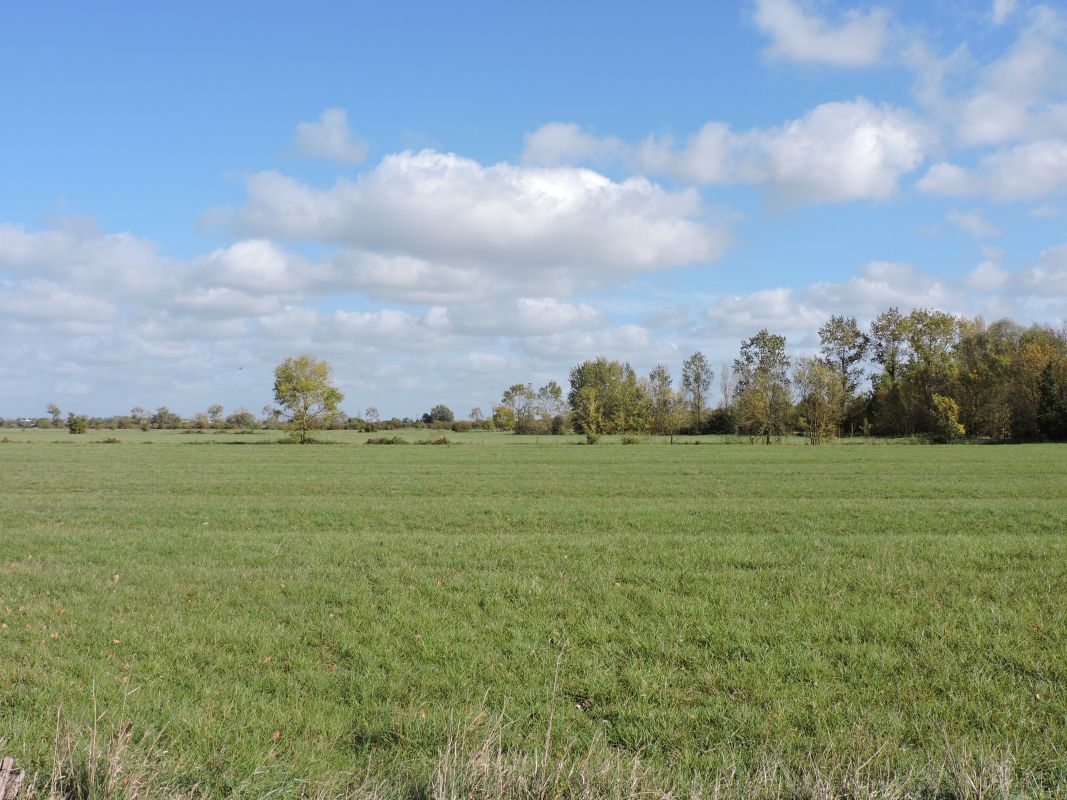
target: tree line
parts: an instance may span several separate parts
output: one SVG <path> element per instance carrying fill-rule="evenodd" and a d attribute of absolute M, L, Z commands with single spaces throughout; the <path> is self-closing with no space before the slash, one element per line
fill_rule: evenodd
<path fill-rule="evenodd" d="M 437 404 L 419 418 L 384 418 L 371 406 L 360 416 L 348 416 L 338 408 L 344 396 L 334 385 L 331 365 L 308 354 L 289 358 L 275 368 L 274 405 L 265 406 L 259 419 L 244 408 L 227 416 L 219 403 L 187 420 L 163 406 L 151 413 L 134 406 L 128 415 L 92 419 L 71 412 L 64 421 L 59 407 L 49 403 L 47 417 L 6 422 L 68 429 L 73 434 L 90 428 L 288 428 L 299 441 L 307 441 L 315 428 L 346 428 L 370 431 L 423 426 L 461 431 L 482 428 L 525 434 L 559 434 L 575 431 L 594 444 L 603 434 L 737 434 L 768 443 L 788 434 L 802 433 L 813 445 L 840 435 L 921 436 L 947 443 L 966 436 L 999 441 L 1067 441 L 1067 330 L 1038 325 L 1026 327 L 1006 319 L 989 324 L 923 308 L 905 314 L 891 307 L 862 329 L 855 317 L 833 316 L 819 329 L 819 350 L 814 355 L 790 356 L 785 336 L 763 329 L 741 342 L 737 357 L 716 372 L 699 350 L 683 361 L 677 384 L 667 365 L 659 364 L 646 375 L 638 375 L 629 363 L 600 357 L 587 360 L 570 369 L 568 391 L 554 380 L 536 389 L 531 382 L 508 386 L 488 417 L 477 406 L 461 421 L 445 404 Z"/>
<path fill-rule="evenodd" d="M 506 389 L 492 416 L 496 427 L 522 433 L 557 433 L 572 427 L 592 444 L 603 434 L 738 434 L 768 442 L 788 434 L 801 433 L 813 444 L 841 435 L 925 436 L 946 443 L 967 436 L 1002 441 L 1067 441 L 1067 331 L 1038 325 L 1025 327 L 1007 319 L 988 324 L 929 309 L 916 309 L 905 315 L 893 307 L 876 317 L 866 330 L 853 317 L 833 316 L 818 330 L 820 346 L 816 355 L 792 357 L 784 336 L 763 329 L 741 343 L 737 357 L 716 374 L 701 351 L 684 360 L 677 384 L 666 365 L 659 364 L 646 376 L 639 376 L 629 363 L 601 358 L 586 360 L 569 371 L 570 389 L 565 399 L 554 381 L 536 391 L 531 384 L 517 384 Z M 717 388 L 717 403 L 710 402 Z"/>

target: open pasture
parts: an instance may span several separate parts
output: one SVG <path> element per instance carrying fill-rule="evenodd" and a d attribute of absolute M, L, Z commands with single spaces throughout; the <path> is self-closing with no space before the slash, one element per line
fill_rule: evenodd
<path fill-rule="evenodd" d="M 128 721 L 167 750 L 160 769 L 217 795 L 301 792 L 299 781 L 384 768 L 416 785 L 425 780 L 451 733 L 502 714 L 504 747 L 517 752 L 544 748 L 550 718 L 553 748 L 597 749 L 639 760 L 668 781 L 703 786 L 727 769 L 754 776 L 769 762 L 826 771 L 857 762 L 926 782 L 954 758 L 1001 764 L 1028 787 L 1063 792 L 1067 772 L 1067 446 L 896 446 L 889 444 L 664 446 L 569 446 L 569 440 L 445 432 L 453 446 L 363 446 L 367 434 L 339 433 L 334 446 L 241 446 L 270 436 L 124 432 L 70 436 L 64 431 L 13 431 L 0 453 L 0 743 L 30 769 L 50 770 L 57 727 L 85 724 L 97 709 L 102 730 Z"/>

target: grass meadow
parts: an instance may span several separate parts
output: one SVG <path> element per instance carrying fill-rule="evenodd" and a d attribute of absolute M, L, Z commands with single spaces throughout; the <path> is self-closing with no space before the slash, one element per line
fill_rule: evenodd
<path fill-rule="evenodd" d="M 272 446 L 269 434 L 5 430 L 0 451 L 0 747 L 54 793 L 85 797 L 149 795 L 459 797 L 605 796 L 631 794 L 753 796 L 1064 796 L 1067 791 L 1067 446 L 924 446 L 842 442 L 822 447 L 725 443 L 573 446 L 577 439 L 448 432 L 449 446 L 368 446 L 366 434 L 338 432 L 332 446 Z M 402 433 L 412 441 L 430 438 L 430 431 Z"/>

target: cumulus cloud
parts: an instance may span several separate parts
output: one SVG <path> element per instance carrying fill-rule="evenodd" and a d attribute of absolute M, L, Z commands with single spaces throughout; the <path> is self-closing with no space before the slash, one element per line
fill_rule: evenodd
<path fill-rule="evenodd" d="M 959 196 L 975 194 L 978 190 L 978 183 L 972 174 L 960 166 L 946 162 L 939 162 L 932 165 L 923 177 L 917 184 L 917 188 L 927 193 L 951 196 Z"/>
<path fill-rule="evenodd" d="M 354 164 L 361 163 L 366 157 L 369 148 L 366 142 L 349 129 L 346 112 L 340 108 L 330 108 L 322 112 L 317 122 L 299 122 L 294 140 L 294 150 L 301 155 Z"/>
<path fill-rule="evenodd" d="M 836 282 L 817 282 L 799 290 L 783 287 L 727 296 L 719 299 L 706 310 L 706 317 L 712 324 L 712 330 L 721 335 L 748 336 L 764 327 L 810 335 L 832 314 L 845 314 L 869 318 L 892 306 L 907 308 L 927 306 L 952 310 L 961 306 L 962 298 L 958 290 L 936 276 L 920 271 L 912 265 L 900 262 L 876 261 L 864 265 L 852 277 Z"/>
<path fill-rule="evenodd" d="M 963 304 L 957 290 L 942 278 L 922 271 L 907 262 L 873 261 L 860 268 L 855 276 L 841 282 L 820 282 L 812 285 L 807 291 L 807 300 L 820 307 L 833 309 L 835 313 L 847 313 L 873 316 L 891 305 L 906 308 L 928 306 L 951 310 L 961 308 Z"/>
<path fill-rule="evenodd" d="M 127 298 L 150 296 L 174 285 L 176 263 L 160 255 L 155 244 L 126 233 L 100 235 L 92 229 L 84 227 L 34 231 L 12 224 L 0 223 L 0 271 L 15 276 L 30 276 L 62 281 L 71 287 L 97 290 L 104 279 L 112 296 Z"/>
<path fill-rule="evenodd" d="M 615 141 L 597 152 L 611 152 L 639 173 L 668 176 L 679 181 L 696 184 L 753 184 L 763 186 L 775 199 L 788 204 L 883 200 L 894 196 L 901 178 L 919 167 L 937 140 L 934 131 L 905 110 L 859 98 L 852 101 L 824 103 L 782 126 L 735 132 L 722 122 L 709 122 L 680 145 L 670 136 L 649 137 L 636 146 L 620 147 Z M 584 153 L 598 150 L 593 144 L 566 152 L 579 164 Z M 565 151 L 556 150 L 553 157 L 562 158 Z M 582 133 L 583 141 L 593 138 L 591 134 Z"/>
<path fill-rule="evenodd" d="M 855 101 L 820 105 L 800 119 L 755 135 L 765 158 L 764 180 L 778 193 L 793 202 L 823 202 L 889 198 L 896 192 L 899 179 L 919 166 L 934 141 L 931 132 L 907 112 L 884 105 L 875 105 L 862 98 Z"/>
<path fill-rule="evenodd" d="M 814 283 L 800 289 L 780 287 L 721 297 L 705 310 L 705 315 L 711 325 L 710 331 L 716 336 L 748 337 L 763 327 L 810 339 L 821 324 L 834 314 L 846 314 L 868 319 L 892 306 L 908 309 L 918 307 L 934 307 L 952 311 L 964 307 L 962 291 L 938 277 L 921 271 L 912 265 L 900 262 L 874 261 L 863 266 L 852 276 L 842 281 Z"/>
<path fill-rule="evenodd" d="M 649 136 L 632 153 L 629 160 L 638 170 L 658 175 L 667 175 L 689 182 L 701 184 L 721 184 L 741 182 L 745 179 L 745 167 L 741 162 L 746 156 L 747 145 L 744 136 L 734 133 L 724 122 L 710 122 L 688 138 L 684 145 L 677 146 L 672 136 Z"/>
<path fill-rule="evenodd" d="M 556 166 L 568 164 L 607 161 L 617 157 L 624 151 L 624 143 L 620 140 L 612 137 L 602 138 L 582 130 L 580 126 L 574 123 L 552 122 L 544 125 L 537 130 L 524 136 L 524 147 L 521 159 L 527 163 L 544 166 Z"/>
<path fill-rule="evenodd" d="M 1067 73 L 1067 18 L 1062 11 L 1047 5 L 1036 5 L 1024 15 L 1014 40 L 1004 53 L 982 63 L 964 42 L 944 57 L 937 54 L 932 46 L 915 37 L 903 52 L 903 63 L 916 73 L 915 93 L 921 104 L 952 135 L 953 143 L 962 148 L 1010 147 L 1018 144 L 1062 140 L 1067 136 L 1067 88 L 1060 76 Z M 1001 25 L 1015 12 L 1015 4 L 996 2 L 992 10 L 993 22 Z"/>
<path fill-rule="evenodd" d="M 915 308 L 932 308 L 964 316 L 983 315 L 986 319 L 1013 318 L 1021 322 L 1036 321 L 1061 325 L 1067 318 L 1067 243 L 1042 251 L 1036 265 L 1018 270 L 1004 269 L 998 252 L 990 251 L 987 259 L 960 280 L 949 280 L 904 262 L 877 261 L 868 263 L 843 281 L 819 282 L 798 288 L 779 287 L 719 298 L 704 310 L 710 327 L 703 333 L 714 341 L 725 341 L 735 348 L 737 339 L 750 336 L 763 327 L 787 335 L 794 347 L 814 344 L 814 331 L 833 314 L 856 315 L 863 324 L 891 306 L 906 312 Z"/>
<path fill-rule="evenodd" d="M 247 200 L 238 213 L 238 227 L 259 236 L 347 243 L 374 252 L 405 255 L 437 263 L 461 265 L 478 264 L 489 271 L 530 270 L 565 267 L 589 279 L 637 273 L 712 260 L 722 255 L 731 240 L 726 232 L 705 223 L 703 203 L 696 191 L 668 191 L 641 177 L 617 182 L 589 169 L 525 167 L 503 163 L 489 166 L 455 155 L 426 150 L 393 154 L 355 181 L 340 180 L 329 189 L 317 189 L 276 172 L 259 173 L 246 179 Z"/>
<path fill-rule="evenodd" d="M 115 319 L 117 307 L 105 299 L 74 291 L 55 282 L 41 279 L 31 279 L 18 282 L 0 282 L 0 314 L 11 320 L 29 322 L 100 323 Z"/>
<path fill-rule="evenodd" d="M 279 299 L 274 297 L 258 297 L 248 293 L 221 286 L 193 287 L 174 298 L 173 303 L 175 309 L 187 312 L 193 316 L 212 318 L 229 318 L 254 317 L 277 312 L 281 306 Z"/>
<path fill-rule="evenodd" d="M 579 331 L 586 331 L 604 327 L 607 316 L 599 309 L 587 303 L 573 303 L 553 297 L 520 297 L 512 301 L 501 302 L 466 308 L 462 314 L 456 313 L 455 329 L 462 332 L 483 335 L 507 335 L 538 336 L 564 331 L 571 335 Z"/>
<path fill-rule="evenodd" d="M 793 289 L 781 287 L 772 289 L 732 295 L 722 298 L 705 313 L 717 332 L 746 336 L 765 328 L 792 330 L 810 330 L 819 326 L 826 320 L 822 310 L 807 305 L 802 299 L 797 297 Z"/>
<path fill-rule="evenodd" d="M 1000 232 L 998 228 L 990 222 L 980 213 L 976 211 L 966 212 L 953 208 L 948 213 L 946 218 L 949 223 L 977 238 L 986 238 L 998 235 Z"/>
<path fill-rule="evenodd" d="M 947 196 L 967 196 L 984 195 L 999 201 L 1034 200 L 1060 193 L 1067 188 L 1067 139 L 1032 142 L 1002 149 L 981 158 L 974 169 L 968 170 L 954 164 L 943 162 L 932 165 L 917 185 L 922 192 Z"/>
<path fill-rule="evenodd" d="M 1050 9 L 1038 9 L 1008 52 L 980 69 L 972 91 L 950 107 L 960 143 L 965 146 L 994 145 L 1067 134 L 1067 90 L 1061 76 L 1067 73 L 1067 57 L 1063 50 L 1064 19 Z"/>
<path fill-rule="evenodd" d="M 841 20 L 835 23 L 813 13 L 794 0 L 756 0 L 755 23 L 771 41 L 765 51 L 770 58 L 785 61 L 826 65 L 838 67 L 857 67 L 870 66 L 880 63 L 890 40 L 887 11 L 877 8 L 864 12 L 852 10 L 846 13 Z"/>
<path fill-rule="evenodd" d="M 516 342 L 524 353 L 546 362 L 564 365 L 599 356 L 638 363 L 655 361 L 655 354 L 659 351 L 652 339 L 650 331 L 641 325 L 627 324 L 619 326 L 580 332 L 556 332 L 542 336 L 527 337 Z"/>

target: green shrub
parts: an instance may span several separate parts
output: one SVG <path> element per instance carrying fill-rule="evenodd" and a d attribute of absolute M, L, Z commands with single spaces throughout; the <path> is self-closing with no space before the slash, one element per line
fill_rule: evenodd
<path fill-rule="evenodd" d="M 366 444 L 371 445 L 406 445 L 410 443 L 407 440 L 399 436 L 395 436 L 391 437 L 383 437 L 369 438 L 366 440 Z"/>

